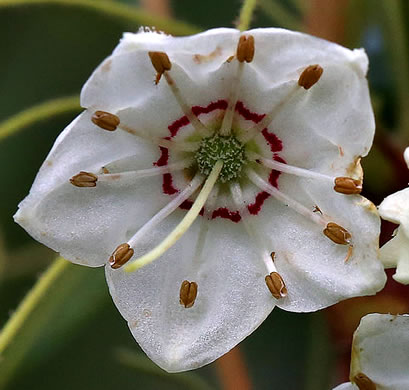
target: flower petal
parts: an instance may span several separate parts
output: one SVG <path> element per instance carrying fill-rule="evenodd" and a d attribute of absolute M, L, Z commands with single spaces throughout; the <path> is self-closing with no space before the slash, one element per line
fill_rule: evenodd
<path fill-rule="evenodd" d="M 301 312 L 318 310 L 350 297 L 374 294 L 384 286 L 387 278 L 377 257 L 378 242 L 380 223 L 375 206 L 361 196 L 348 196 L 335 193 L 331 187 L 317 181 L 281 175 L 279 182 L 279 189 L 312 210 L 317 206 L 336 223 L 348 230 L 352 236 L 353 251 L 348 259 L 348 245 L 335 244 L 323 234 L 323 227 L 298 214 L 289 207 L 273 199 L 267 200 L 258 218 L 258 229 L 259 233 L 275 253 L 275 266 L 287 285 L 288 296 L 278 301 L 277 306 L 286 310 Z"/>
<path fill-rule="evenodd" d="M 350 382 L 348 382 L 339 385 L 332 390 L 359 390 L 357 386 L 354 384 Z"/>
<path fill-rule="evenodd" d="M 409 386 L 409 315 L 403 315 L 399 316 L 383 314 L 370 314 L 362 318 L 361 322 L 354 335 L 352 350 L 351 372 L 349 377 L 354 378 L 358 373 L 362 372 L 374 382 L 379 389 L 392 390 L 407 390 Z"/>
<path fill-rule="evenodd" d="M 28 196 L 20 204 L 14 219 L 27 230 L 34 238 L 57 251 L 63 256 L 76 263 L 94 266 L 99 266 L 105 264 L 109 256 L 122 239 L 124 243 L 143 222 L 150 218 L 157 210 L 170 200 L 162 194 L 162 176 L 138 179 L 140 181 L 101 182 L 94 188 L 76 188 L 68 182 L 71 177 L 81 171 L 99 172 L 103 166 L 123 157 L 137 155 L 139 159 L 134 159 L 126 162 L 134 169 L 150 168 L 159 155 L 158 148 L 146 143 L 138 142 L 137 138 L 126 133 L 117 131 L 113 133 L 104 131 L 93 125 L 90 119 L 90 113 L 86 111 L 67 127 L 59 137 L 40 170 Z"/>
<path fill-rule="evenodd" d="M 200 220 L 197 220 L 187 233 L 164 255 L 151 264 L 133 273 L 106 268 L 106 274 L 111 294 L 115 303 L 128 323 L 135 338 L 151 359 L 164 369 L 170 372 L 182 371 L 200 367 L 211 362 L 227 352 L 258 327 L 274 307 L 274 301 L 265 284 L 264 279 L 266 272 L 262 261 L 255 254 L 255 248 L 244 233 L 242 224 L 234 224 L 221 218 L 210 222 L 202 257 L 197 258 L 196 249 Z M 183 280 L 193 281 L 198 284 L 198 295 L 192 308 L 185 308 L 179 302 L 179 290 Z M 171 215 L 166 222 L 169 230 L 181 217 L 181 210 Z M 153 236 L 158 237 L 158 231 Z"/>

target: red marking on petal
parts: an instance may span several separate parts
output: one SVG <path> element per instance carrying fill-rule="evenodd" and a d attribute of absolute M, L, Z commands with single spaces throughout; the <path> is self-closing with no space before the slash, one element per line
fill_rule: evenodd
<path fill-rule="evenodd" d="M 173 179 L 171 174 L 169 173 L 167 173 L 163 175 L 163 181 L 162 188 L 164 193 L 168 195 L 172 195 L 178 192 L 179 192 L 173 185 Z"/>
<path fill-rule="evenodd" d="M 251 215 L 256 215 L 259 213 L 264 202 L 270 195 L 266 192 L 265 191 L 261 192 L 256 195 L 255 202 L 251 204 L 247 207 Z"/>
<path fill-rule="evenodd" d="M 201 114 L 206 114 L 211 112 L 217 109 L 221 109 L 224 110 L 227 108 L 228 104 L 226 100 L 222 100 L 222 99 L 215 102 L 211 102 L 208 106 L 204 107 L 200 106 L 194 106 L 192 107 L 192 111 L 197 117 Z"/>
<path fill-rule="evenodd" d="M 226 208 L 224 206 L 213 211 L 212 215 L 212 219 L 219 217 L 228 219 L 236 223 L 240 222 L 241 218 L 239 211 L 230 211 Z"/>
<path fill-rule="evenodd" d="M 172 124 L 168 126 L 169 132 L 170 130 L 171 137 L 173 137 L 177 134 L 181 127 L 185 126 L 190 123 L 188 118 L 186 117 L 188 116 L 183 116 L 172 123 Z"/>
<path fill-rule="evenodd" d="M 282 142 L 274 133 L 269 132 L 267 128 L 262 129 L 262 134 L 267 142 L 270 146 L 270 149 L 273 153 L 276 152 L 282 151 L 283 147 Z"/>
<path fill-rule="evenodd" d="M 169 151 L 168 149 L 163 147 L 159 147 L 160 149 L 161 155 L 157 161 L 152 164 L 155 166 L 164 166 L 168 164 L 169 155 Z"/>
<path fill-rule="evenodd" d="M 193 202 L 190 200 L 186 200 L 178 207 L 185 210 L 190 210 L 193 205 Z M 199 215 L 203 216 L 204 214 L 204 208 L 202 208 L 199 213 Z"/>
<path fill-rule="evenodd" d="M 243 102 L 239 101 L 238 101 L 235 107 L 235 110 L 243 117 L 247 120 L 250 120 L 254 122 L 254 123 L 258 123 L 264 118 L 265 114 L 259 114 L 252 112 L 244 106 Z"/>

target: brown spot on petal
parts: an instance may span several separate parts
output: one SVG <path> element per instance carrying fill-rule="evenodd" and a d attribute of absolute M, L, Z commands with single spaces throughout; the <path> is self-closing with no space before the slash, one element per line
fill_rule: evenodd
<path fill-rule="evenodd" d="M 357 385 L 360 390 L 376 390 L 376 386 L 369 377 L 362 373 L 359 373 L 353 378 L 353 382 Z"/>
<path fill-rule="evenodd" d="M 128 262 L 133 255 L 134 254 L 134 250 L 130 247 L 128 243 L 124 243 L 124 244 L 119 245 L 112 254 L 109 259 L 109 262 L 111 266 L 111 268 L 116 269 L 120 268 L 122 266 L 127 262 Z"/>
<path fill-rule="evenodd" d="M 316 84 L 322 75 L 323 71 L 323 69 L 320 65 L 316 64 L 315 65 L 311 65 L 304 69 L 304 70 L 300 76 L 298 82 L 298 84 L 302 87 L 307 90 L 311 88 L 312 86 Z"/>
<path fill-rule="evenodd" d="M 182 282 L 180 289 L 180 304 L 185 306 L 183 307 L 188 308 L 189 308 L 193 306 L 195 302 L 197 296 L 197 292 L 198 286 L 196 282 L 190 282 L 186 280 Z"/>
<path fill-rule="evenodd" d="M 71 184 L 77 187 L 95 187 L 98 179 L 97 176 L 92 173 L 83 171 L 81 171 L 81 172 L 71 178 L 70 181 Z"/>
<path fill-rule="evenodd" d="M 239 43 L 238 43 L 236 55 L 239 62 L 244 62 L 244 61 L 248 63 L 252 61 L 254 57 L 255 49 L 254 37 L 251 35 L 247 35 L 249 36 L 242 35 L 239 40 Z"/>
<path fill-rule="evenodd" d="M 275 272 L 271 272 L 270 274 L 265 277 L 265 281 L 268 288 L 274 298 L 279 299 L 286 297 L 288 292 L 285 284 L 284 281 L 279 273 Z"/>
<path fill-rule="evenodd" d="M 120 119 L 115 115 L 108 112 L 102 111 L 97 111 L 92 115 L 91 119 L 94 124 L 103 129 L 109 131 L 115 131 L 120 123 Z"/>
<path fill-rule="evenodd" d="M 332 222 L 329 222 L 326 227 L 323 231 L 324 235 L 326 236 L 335 243 L 342 245 L 346 245 L 350 243 L 351 238 L 351 234 L 344 228 L 337 224 Z"/>
<path fill-rule="evenodd" d="M 337 177 L 334 181 L 334 189 L 335 191 L 340 193 L 349 195 L 354 194 L 360 194 L 362 190 L 362 181 L 348 177 Z"/>
<path fill-rule="evenodd" d="M 215 50 L 206 55 L 198 54 L 193 55 L 193 61 L 198 64 L 206 63 L 211 61 L 216 58 L 222 54 L 222 50 L 218 45 Z"/>

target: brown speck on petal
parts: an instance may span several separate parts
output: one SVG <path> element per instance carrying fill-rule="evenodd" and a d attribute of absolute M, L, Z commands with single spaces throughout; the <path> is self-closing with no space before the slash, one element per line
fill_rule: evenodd
<path fill-rule="evenodd" d="M 180 290 L 180 304 L 185 306 L 183 307 L 188 308 L 189 308 L 193 306 L 195 302 L 197 296 L 197 292 L 198 286 L 196 282 L 190 282 L 186 280 L 184 280 L 181 285 Z"/>
<path fill-rule="evenodd" d="M 165 71 L 169 71 L 171 68 L 171 63 L 168 56 L 165 52 L 149 52 L 148 54 L 151 60 L 153 66 L 157 73 L 156 77 L 155 84 L 158 84 L 162 75 Z"/>
<path fill-rule="evenodd" d="M 284 281 L 279 273 L 275 272 L 271 272 L 270 274 L 265 277 L 265 281 L 268 288 L 274 298 L 279 299 L 286 297 L 288 292 L 285 284 Z"/>
<path fill-rule="evenodd" d="M 98 179 L 96 175 L 92 173 L 83 171 L 81 171 L 81 172 L 71 178 L 70 181 L 71 184 L 77 187 L 95 187 Z"/>
<path fill-rule="evenodd" d="M 358 386 L 359 390 L 377 390 L 376 387 L 376 386 L 369 377 L 362 373 L 358 373 L 353 379 L 353 382 Z"/>
<path fill-rule="evenodd" d="M 103 129 L 109 131 L 115 131 L 120 123 L 120 119 L 115 115 L 108 112 L 102 111 L 97 111 L 92 115 L 91 119 L 94 124 Z"/>
<path fill-rule="evenodd" d="M 245 61 L 248 63 L 252 61 L 254 57 L 255 49 L 254 37 L 252 35 L 246 36 L 244 36 L 244 35 L 240 37 L 236 52 L 237 58 L 239 62 L 243 62 Z"/>
<path fill-rule="evenodd" d="M 307 90 L 317 83 L 321 76 L 323 72 L 323 68 L 319 65 L 317 64 L 315 65 L 311 65 L 306 68 L 302 73 L 299 78 L 298 83 L 300 86 Z"/>
<path fill-rule="evenodd" d="M 323 231 L 324 235 L 326 236 L 335 243 L 343 245 L 345 245 L 349 244 L 351 239 L 351 235 L 346 229 L 335 223 L 331 222 L 329 222 L 326 227 Z"/>
<path fill-rule="evenodd" d="M 109 259 L 109 262 L 111 266 L 111 268 L 116 269 L 120 268 L 122 266 L 130 260 L 134 253 L 134 250 L 126 243 L 119 245 L 112 254 Z"/>
<path fill-rule="evenodd" d="M 337 177 L 334 181 L 334 189 L 335 191 L 340 193 L 349 195 L 352 194 L 360 194 L 362 190 L 362 181 L 348 177 Z"/>

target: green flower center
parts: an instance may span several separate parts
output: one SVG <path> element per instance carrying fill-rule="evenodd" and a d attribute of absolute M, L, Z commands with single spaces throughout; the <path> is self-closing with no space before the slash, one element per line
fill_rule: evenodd
<path fill-rule="evenodd" d="M 246 160 L 244 145 L 233 135 L 225 136 L 216 135 L 211 137 L 203 138 L 201 142 L 200 147 L 195 154 L 195 158 L 200 172 L 205 175 L 209 175 L 213 167 L 218 160 L 222 160 L 224 164 L 219 176 L 219 181 L 223 183 L 236 179 L 240 176 L 242 167 Z"/>

